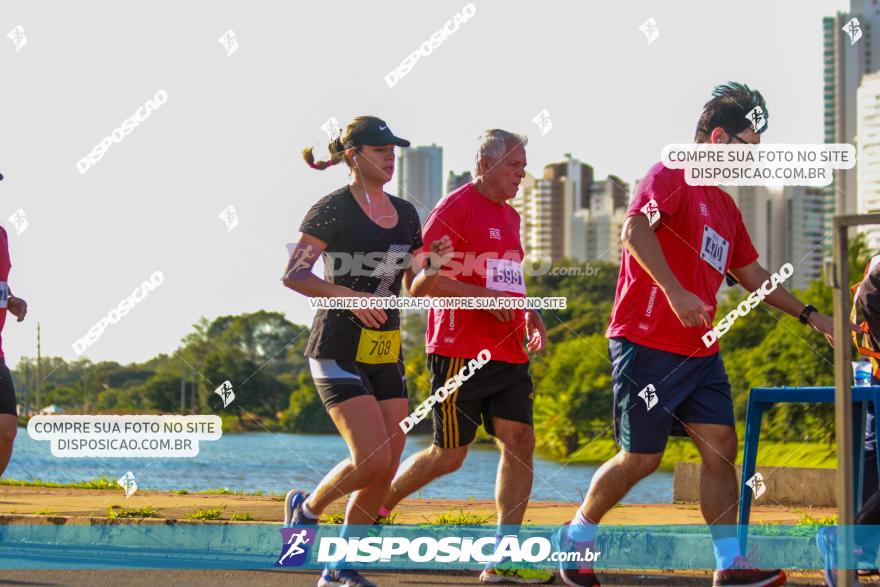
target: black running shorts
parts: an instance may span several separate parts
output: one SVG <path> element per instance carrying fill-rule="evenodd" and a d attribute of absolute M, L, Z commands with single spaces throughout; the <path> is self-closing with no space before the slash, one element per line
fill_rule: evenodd
<path fill-rule="evenodd" d="M 309 358 L 310 370 L 319 395 L 327 410 L 349 399 L 363 395 L 371 395 L 376 397 L 377 401 L 408 397 L 405 374 L 405 368 L 402 358 L 395 363 L 372 364 L 338 361 L 331 359 L 317 359 Z"/>
<path fill-rule="evenodd" d="M 442 401 L 437 401 L 433 407 L 434 445 L 444 448 L 456 448 L 472 443 L 478 427 L 482 424 L 490 435 L 494 435 L 492 417 L 520 422 L 531 426 L 533 422 L 533 386 L 529 371 L 529 363 L 512 363 L 490 360 L 453 391 Z M 471 359 L 448 357 L 429 353 L 427 360 L 432 382 L 432 394 L 463 369 L 468 372 L 467 365 Z"/>

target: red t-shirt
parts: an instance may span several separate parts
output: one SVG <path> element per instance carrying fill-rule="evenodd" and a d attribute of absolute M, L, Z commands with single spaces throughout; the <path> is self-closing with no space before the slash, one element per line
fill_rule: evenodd
<path fill-rule="evenodd" d="M 453 259 L 445 268 L 443 275 L 456 280 L 503 291 L 512 296 L 525 297 L 525 289 L 521 265 L 524 253 L 519 238 L 520 216 L 508 203 L 497 203 L 482 195 L 470 182 L 445 196 L 431 212 L 423 228 L 423 240 L 426 251 L 432 242 L 447 234 L 450 238 L 455 252 Z M 426 352 L 450 357 L 475 358 L 482 349 L 489 349 L 492 360 L 514 363 L 528 363 L 528 356 L 524 349 L 525 329 L 525 312 L 517 309 L 513 321 L 501 322 L 484 310 L 433 309 L 429 310 L 426 335 Z"/>
<path fill-rule="evenodd" d="M 755 261 L 758 256 L 742 220 L 741 213 L 730 195 L 716 186 L 690 186 L 685 182 L 683 169 L 669 169 L 658 163 L 650 169 L 646 177 L 641 181 L 626 216 L 661 214 L 660 225 L 655 232 L 668 265 L 683 287 L 712 307 L 711 315 L 713 320 L 717 309 L 716 295 L 728 270 L 744 267 Z M 645 346 L 687 356 L 708 356 L 718 352 L 717 342 L 707 349 L 701 338 L 709 328 L 702 326 L 686 329 L 672 310 L 663 292 L 629 251 L 624 246 L 613 310 L 606 333 L 607 337 L 622 337 Z"/>
<path fill-rule="evenodd" d="M 5 229 L 0 226 L 0 304 L 3 304 L 0 308 L 0 331 L 2 331 L 7 315 L 7 302 L 9 291 L 7 282 L 11 267 L 11 263 L 8 246 L 8 237 Z M 0 358 L 4 357 L 4 353 L 2 349 L 2 336 L 0 336 Z"/>

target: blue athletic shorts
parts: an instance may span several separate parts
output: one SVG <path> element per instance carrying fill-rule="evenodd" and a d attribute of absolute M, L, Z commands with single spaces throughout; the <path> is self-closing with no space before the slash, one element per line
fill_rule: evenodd
<path fill-rule="evenodd" d="M 643 346 L 617 336 L 609 341 L 614 401 L 613 410 L 616 442 L 623 450 L 636 453 L 663 453 L 670 435 L 687 436 L 684 426 L 693 422 L 734 426 L 733 404 L 730 386 L 720 353 L 704 357 L 689 357 Z"/>

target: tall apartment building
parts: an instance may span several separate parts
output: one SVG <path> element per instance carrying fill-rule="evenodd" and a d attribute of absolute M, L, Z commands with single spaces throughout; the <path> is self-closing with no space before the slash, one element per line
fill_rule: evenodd
<path fill-rule="evenodd" d="M 766 262 L 761 262 L 773 273 L 786 263 L 791 263 L 795 269 L 786 287 L 801 289 L 808 287 L 811 282 L 820 278 L 824 252 L 824 214 L 825 196 L 824 187 L 787 186 L 770 189 L 770 211 L 768 225 L 769 256 Z"/>
<path fill-rule="evenodd" d="M 743 220 L 762 263 L 766 263 L 769 257 L 770 249 L 770 190 L 764 186 L 723 186 L 722 189 L 730 194 L 733 198 L 742 215 Z"/>
<path fill-rule="evenodd" d="M 880 73 L 875 72 L 863 76 L 857 95 L 857 167 L 856 171 L 858 188 L 857 209 L 858 213 L 880 212 Z M 880 226 L 875 227 L 862 227 L 858 230 L 866 235 L 866 241 L 871 251 L 880 251 Z"/>
<path fill-rule="evenodd" d="M 456 174 L 450 169 L 446 182 L 445 194 L 449 194 L 460 187 L 468 183 L 472 182 L 473 178 L 470 171 L 466 171 L 460 174 Z"/>
<path fill-rule="evenodd" d="M 411 202 L 416 207 L 422 224 L 426 220 L 427 216 L 443 195 L 442 158 L 442 147 L 433 144 L 429 146 L 420 146 L 400 149 L 397 162 L 396 169 L 398 180 L 397 195 Z"/>
<path fill-rule="evenodd" d="M 545 165 L 543 178 L 528 177 L 524 180 L 519 193 L 512 203 L 522 216 L 521 237 L 525 250 L 531 258 L 553 261 L 564 258 L 581 261 L 598 260 L 619 261 L 620 249 L 619 236 L 629 197 L 629 186 L 614 175 L 604 180 L 595 181 L 593 168 L 566 154 L 566 161 Z"/>
<path fill-rule="evenodd" d="M 826 143 L 857 143 L 857 95 L 862 75 L 880 70 L 880 5 L 874 0 L 850 0 L 850 12 L 823 18 L 823 63 L 824 139 Z M 833 214 L 854 213 L 858 210 L 857 193 L 857 169 L 835 171 L 835 181 L 824 189 L 823 224 L 825 235 L 831 235 L 832 219 Z M 862 37 L 853 43 L 845 27 Z M 825 245 L 825 255 L 830 258 L 830 238 Z M 858 19 L 859 27 L 850 24 L 853 18 Z"/>

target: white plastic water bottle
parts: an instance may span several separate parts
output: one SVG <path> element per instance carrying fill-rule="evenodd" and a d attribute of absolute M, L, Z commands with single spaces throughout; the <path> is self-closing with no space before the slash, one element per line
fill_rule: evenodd
<path fill-rule="evenodd" d="M 853 373 L 853 386 L 870 386 L 872 379 L 872 369 L 871 364 L 868 360 L 852 361 Z"/>

